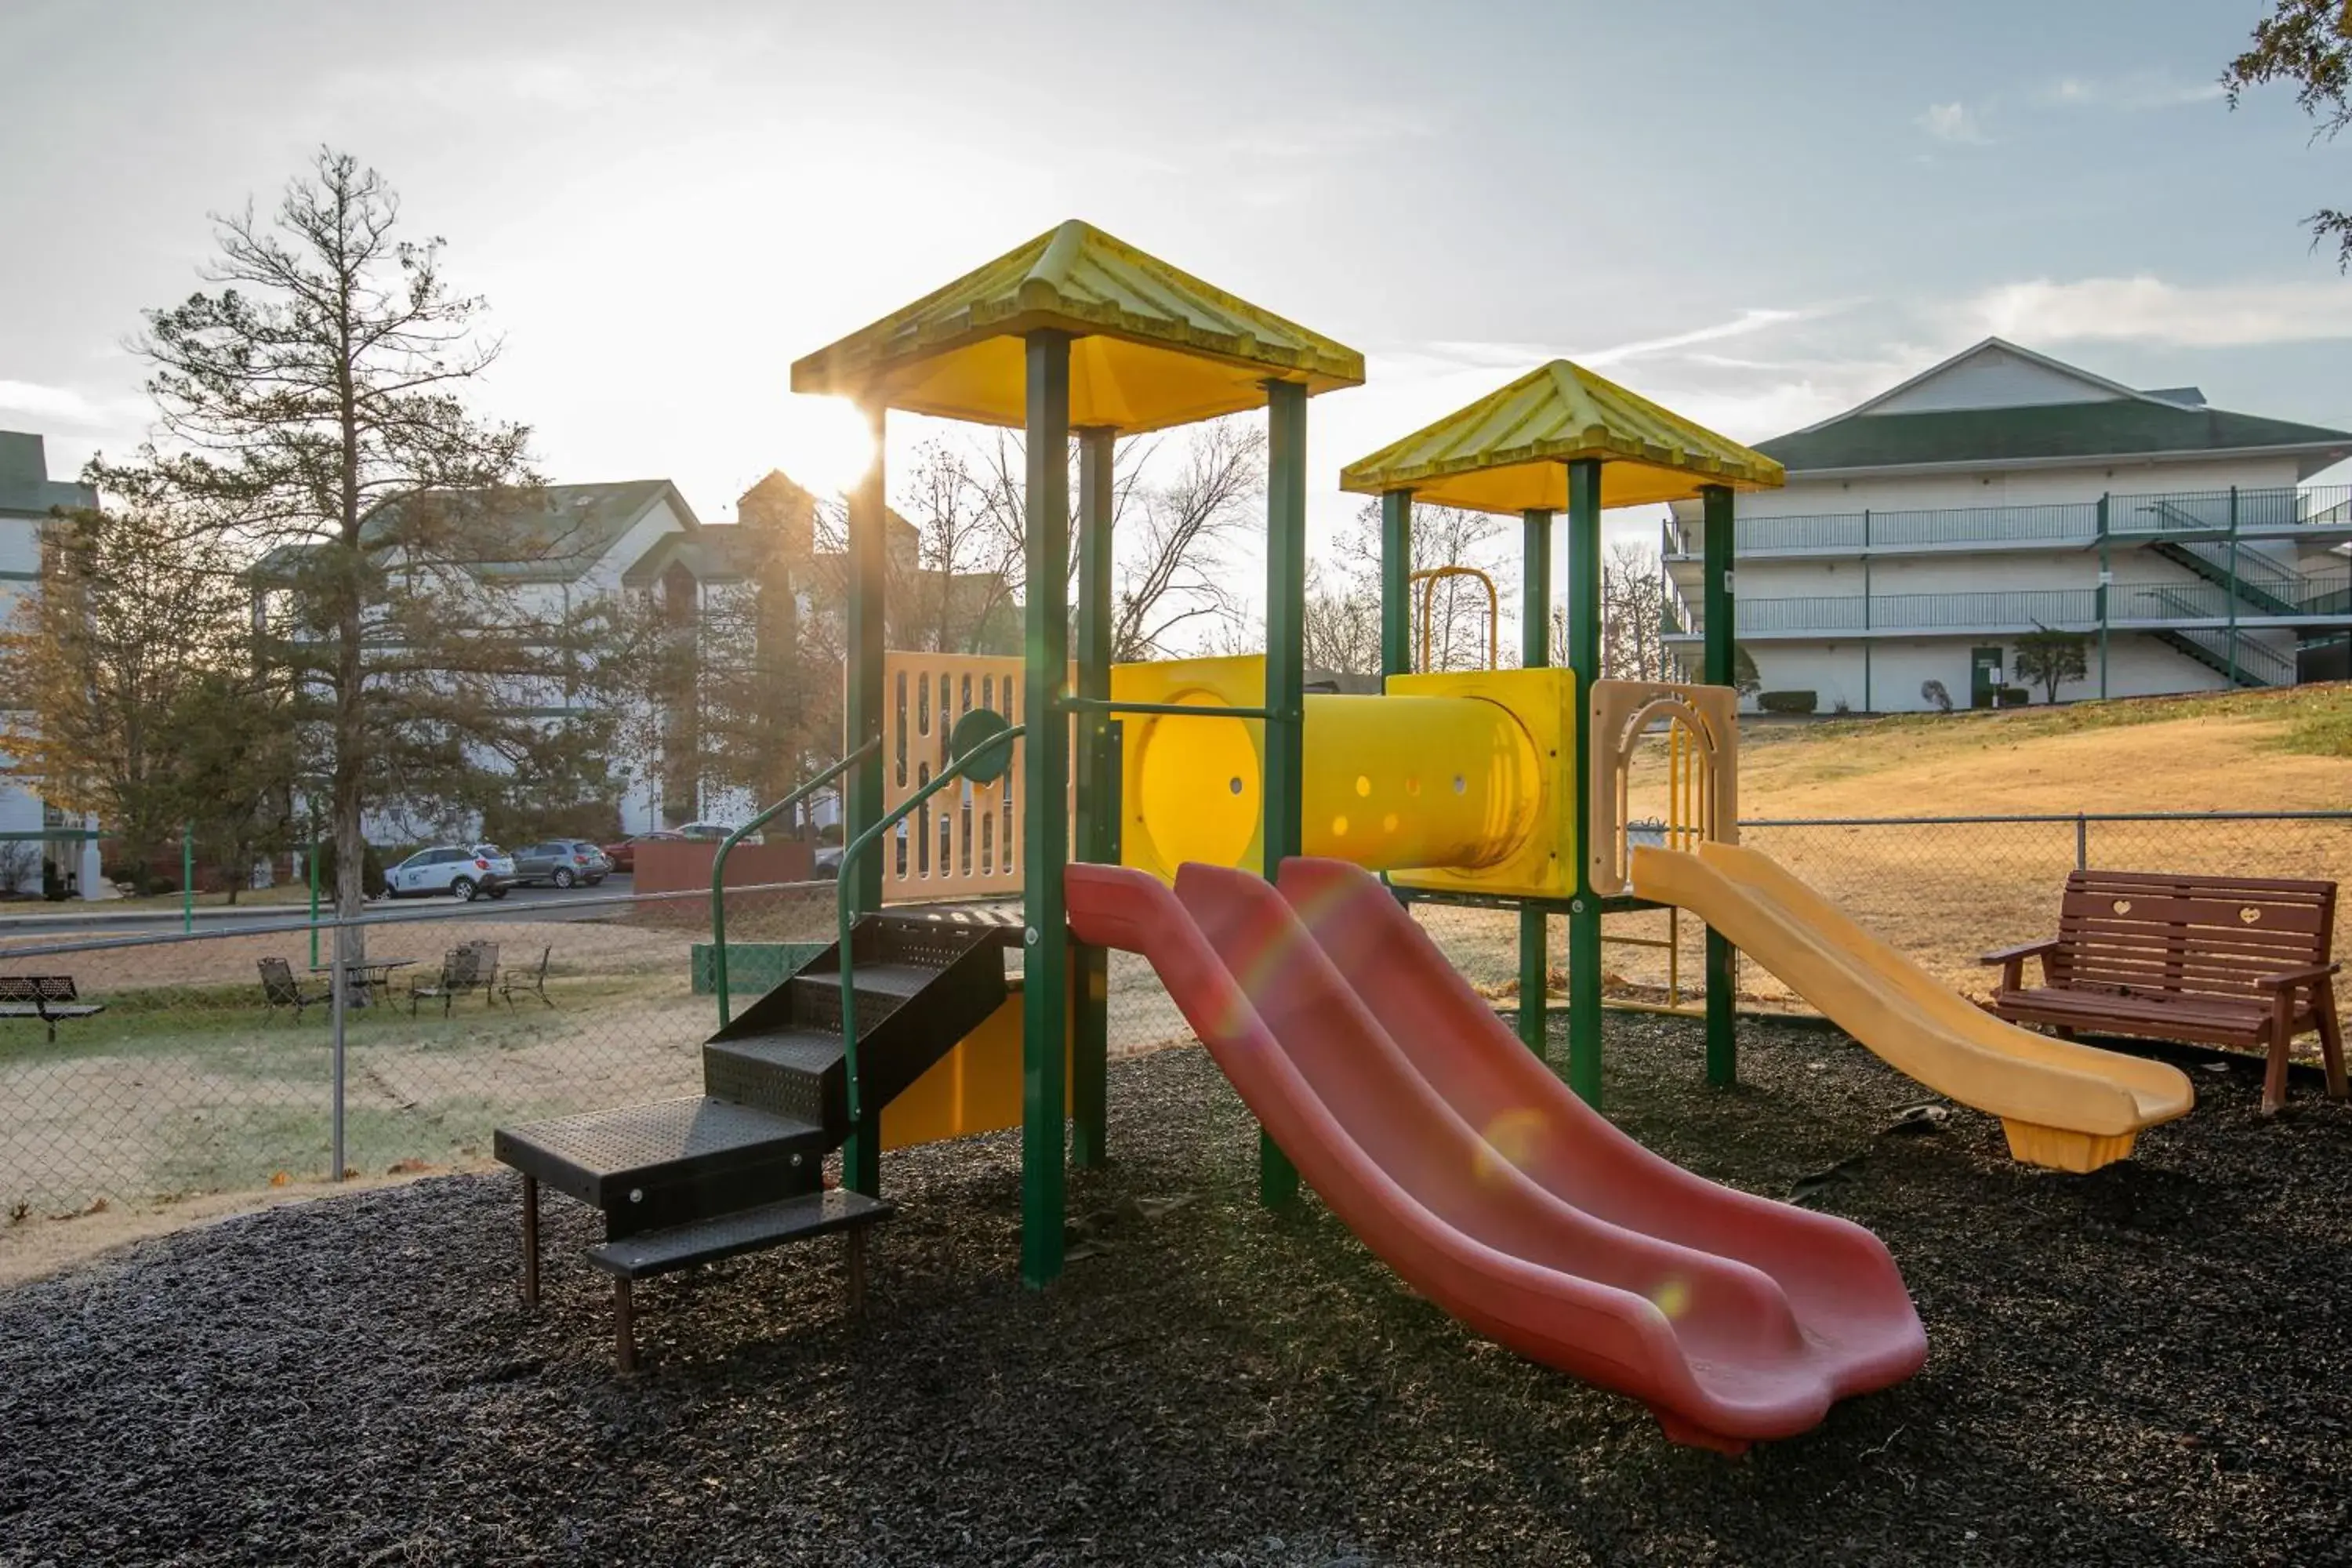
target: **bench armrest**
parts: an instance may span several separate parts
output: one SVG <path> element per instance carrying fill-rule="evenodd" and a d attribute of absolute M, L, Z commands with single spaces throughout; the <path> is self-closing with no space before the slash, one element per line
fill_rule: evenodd
<path fill-rule="evenodd" d="M 2048 938 L 1979 955 L 1980 965 L 2000 965 L 2003 971 L 2000 985 L 2004 992 L 2022 987 L 2024 961 L 2030 957 L 2042 956 L 2044 961 L 2046 973 L 2047 955 L 2060 946 L 2058 938 Z"/>
<path fill-rule="evenodd" d="M 2254 983 L 2266 989 L 2279 990 L 2330 978 L 2341 970 L 2341 963 L 2330 963 L 2324 964 L 2312 965 L 2257 977 Z"/>

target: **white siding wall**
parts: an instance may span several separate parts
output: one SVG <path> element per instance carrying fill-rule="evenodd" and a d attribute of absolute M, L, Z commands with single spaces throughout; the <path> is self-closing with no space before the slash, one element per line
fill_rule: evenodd
<path fill-rule="evenodd" d="M 40 559 L 37 521 L 19 516 L 0 515 L 0 573 L 34 574 L 38 573 Z M 37 832 L 43 826 L 43 814 L 38 796 L 0 774 L 0 833 Z M 0 619 L 14 614 L 20 598 L 36 589 L 33 584 L 0 576 Z M 29 858 L 32 871 L 9 891 L 39 891 L 40 845 L 34 843 Z M 0 752 L 0 767 L 10 760 Z"/>
<path fill-rule="evenodd" d="M 1969 706 L 1972 648 L 1980 646 L 2002 646 L 2004 673 L 2016 685 L 2012 639 L 1997 637 L 1940 637 L 1916 639 L 1879 638 L 1871 641 L 1866 667 L 1863 642 L 1755 642 L 1746 645 L 1766 690 L 1811 689 L 1818 693 L 1820 711 L 1832 712 L 1842 700 L 1853 711 L 1920 711 L 1935 707 L 1919 694 L 1923 681 L 1941 680 L 1958 710 Z M 2221 675 L 2142 634 L 2116 633 L 2110 635 L 2106 688 L 2111 697 L 2137 697 L 2221 689 L 2227 683 Z M 2091 647 L 2087 679 L 2060 687 L 2062 702 L 2096 697 L 2100 689 L 2097 649 Z M 2274 637 L 2263 638 L 2270 647 L 2291 657 L 2292 644 Z M 2041 688 L 2035 686 L 2032 700 L 2042 702 Z"/>
<path fill-rule="evenodd" d="M 1874 414 L 2012 407 L 2119 400 L 2124 395 L 1995 346 L 1988 346 L 1940 369 L 1920 384 L 1894 393 L 1869 409 Z"/>

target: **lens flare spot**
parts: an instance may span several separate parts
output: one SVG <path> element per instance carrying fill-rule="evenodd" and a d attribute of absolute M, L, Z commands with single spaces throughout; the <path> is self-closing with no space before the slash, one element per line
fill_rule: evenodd
<path fill-rule="evenodd" d="M 1411 796 L 1417 796 L 1421 792 L 1421 784 L 1417 776 L 1409 776 L 1405 782 L 1406 793 Z"/>
<path fill-rule="evenodd" d="M 1360 775 L 1355 782 L 1356 792 L 1360 797 L 1368 797 L 1371 791 L 1371 781 L 1366 775 Z"/>
<path fill-rule="evenodd" d="M 1499 1181 L 1507 1169 L 1524 1167 L 1531 1159 L 1546 1125 L 1542 1111 L 1533 1108 L 1519 1108 L 1502 1111 L 1485 1127 L 1476 1156 L 1476 1175 L 1481 1182 L 1489 1184 Z"/>
<path fill-rule="evenodd" d="M 1349 820 L 1344 815 L 1334 818 L 1331 825 L 1332 835 L 1336 837 L 1344 837 L 1349 830 Z"/>
<path fill-rule="evenodd" d="M 1652 1303 L 1671 1321 L 1680 1318 L 1690 1306 L 1691 1290 L 1688 1281 L 1677 1276 L 1670 1276 L 1661 1280 L 1649 1297 Z"/>
<path fill-rule="evenodd" d="M 1382 824 L 1384 831 L 1392 834 L 1399 830 L 1401 818 L 1394 813 L 1389 813 L 1384 816 Z"/>

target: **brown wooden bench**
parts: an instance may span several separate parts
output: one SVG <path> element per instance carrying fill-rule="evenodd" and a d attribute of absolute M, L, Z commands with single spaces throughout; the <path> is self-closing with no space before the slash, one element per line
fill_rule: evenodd
<path fill-rule="evenodd" d="M 2347 1098 L 2343 1037 L 2331 981 L 2341 965 L 2330 960 L 2336 889 L 2333 882 L 2078 869 L 2067 878 L 2057 936 L 1981 956 L 2004 971 L 1991 1008 L 2009 1022 L 2048 1026 L 2071 1037 L 2079 1029 L 2267 1050 L 2263 1112 L 2272 1114 L 2284 1101 L 2291 1040 L 2309 1029 L 2319 1033 L 2332 1099 Z M 2025 985 L 2024 963 L 2039 957 L 2043 984 Z"/>
<path fill-rule="evenodd" d="M 91 1016 L 104 1011 L 104 1005 L 79 1003 L 75 980 L 65 975 L 0 976 L 0 1018 L 38 1018 L 46 1024 L 48 1043 L 55 1044 L 57 1024 L 59 1020 Z"/>

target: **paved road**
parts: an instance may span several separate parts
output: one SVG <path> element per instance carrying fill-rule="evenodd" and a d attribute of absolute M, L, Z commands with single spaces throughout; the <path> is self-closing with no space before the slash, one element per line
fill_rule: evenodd
<path fill-rule="evenodd" d="M 108 936 L 180 929 L 182 915 L 176 908 L 132 911 L 113 910 L 104 903 L 68 902 L 0 905 L 0 937 L 64 939 L 78 936 Z M 580 920 L 614 913 L 614 906 L 598 901 L 598 895 L 629 894 L 633 878 L 623 874 L 609 878 L 600 888 L 561 890 L 541 886 L 518 887 L 492 907 L 531 920 Z M 199 932 L 234 931 L 250 923 L 299 921 L 308 915 L 305 904 L 266 903 L 234 907 L 200 906 L 194 926 Z M 458 907 L 453 899 L 429 898 L 373 902 L 370 910 L 420 912 Z"/>

